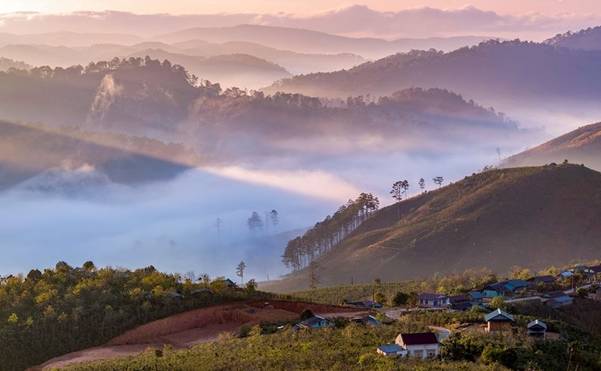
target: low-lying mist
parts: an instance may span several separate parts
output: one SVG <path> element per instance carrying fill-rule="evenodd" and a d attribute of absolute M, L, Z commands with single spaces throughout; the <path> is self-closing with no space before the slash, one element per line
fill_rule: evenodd
<path fill-rule="evenodd" d="M 34 268 L 51 267 L 58 261 L 65 261 L 72 265 L 80 265 L 88 259 L 98 265 L 131 268 L 153 265 L 159 269 L 172 272 L 234 276 L 235 267 L 242 259 L 249 265 L 245 278 L 269 279 L 286 273 L 280 257 L 287 242 L 361 192 L 371 192 L 379 196 L 383 205 L 392 202 L 388 193 L 392 182 L 406 178 L 410 183 L 409 195 L 419 192 L 417 183 L 420 178 L 426 179 L 428 189 L 436 188 L 431 179 L 436 176 L 443 176 L 446 182 L 455 180 L 496 162 L 498 154 L 492 149 L 472 152 L 431 155 L 399 153 L 368 153 L 351 156 L 327 156 L 301 166 L 297 161 L 275 169 L 274 164 L 258 163 L 253 166 L 232 166 L 190 170 L 172 181 L 136 186 L 116 185 L 90 167 L 54 170 L 28 180 L 0 195 L 5 211 L 0 219 L 0 233 L 2 237 L 4 257 L 0 262 L 0 275 L 22 273 Z M 255 210 L 263 221 L 263 227 L 250 231 L 247 221 Z M 269 214 L 273 209 L 278 211 L 278 220 L 275 226 Z"/>
<path fill-rule="evenodd" d="M 22 187 L 3 193 L 0 198 L 5 210 L 0 220 L 4 257 L 0 262 L 0 274 L 27 272 L 31 268 L 54 266 L 57 261 L 63 260 L 73 265 L 79 265 L 89 259 L 102 266 L 138 267 L 152 265 L 166 271 L 203 273 L 233 276 L 235 265 L 269 236 L 279 235 L 305 226 L 338 204 L 334 200 L 318 197 L 308 197 L 270 187 L 235 181 L 193 169 L 171 182 L 137 187 L 106 185 L 87 185 L 93 189 L 82 187 L 81 194 L 63 193 L 67 185 L 57 185 L 53 188 L 31 188 L 32 180 L 27 182 L 28 188 Z M 265 265 L 255 266 L 248 264 L 248 275 L 263 279 L 268 274 L 275 276 L 283 270 L 277 263 L 281 254 L 269 245 L 270 251 L 256 252 L 268 257 L 272 270 L 268 270 Z M 254 210 L 264 219 L 264 213 L 276 209 L 279 215 L 277 226 L 270 224 L 254 232 L 249 231 L 247 220 Z"/>

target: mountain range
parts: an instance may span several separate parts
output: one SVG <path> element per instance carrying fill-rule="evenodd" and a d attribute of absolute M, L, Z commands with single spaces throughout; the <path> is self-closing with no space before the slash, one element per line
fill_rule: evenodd
<path fill-rule="evenodd" d="M 348 36 L 367 36 L 388 39 L 395 39 L 405 37 L 436 37 L 454 35 L 481 35 L 514 38 L 518 36 L 540 39 L 565 30 L 581 28 L 595 21 L 594 16 L 575 15 L 569 10 L 570 4 L 553 4 L 562 8 L 562 14 L 551 16 L 532 13 L 519 15 L 502 14 L 472 6 L 445 9 L 429 7 L 411 8 L 395 11 L 379 11 L 363 5 L 352 5 L 328 11 L 305 15 L 295 14 L 291 12 L 272 14 L 250 12 L 245 13 L 195 14 L 179 15 L 163 14 L 137 14 L 120 11 L 91 11 L 54 14 L 25 12 L 21 13 L 4 14 L 0 30 L 25 34 L 61 32 L 65 30 L 83 32 L 91 34 L 108 32 L 137 35 L 149 38 L 156 35 L 199 26 L 208 27 L 227 27 L 246 24 L 300 28 Z"/>
<path fill-rule="evenodd" d="M 199 85 L 183 67 L 149 58 L 132 58 L 93 63 L 85 67 L 59 68 L 35 68 L 28 71 L 14 71 L 0 74 L 0 110 L 9 121 L 42 122 L 54 127 L 75 127 L 87 131 L 106 131 L 134 136 L 144 136 L 166 142 L 182 143 L 213 161 L 249 160 L 278 155 L 290 155 L 301 158 L 351 154 L 360 149 L 366 153 L 379 153 L 383 151 L 403 151 L 419 153 L 431 153 L 465 151 L 465 144 L 479 148 L 485 145 L 492 154 L 495 146 L 510 146 L 527 138 L 531 133 L 520 130 L 515 122 L 449 91 L 438 89 L 406 89 L 377 100 L 354 99 L 325 101 L 303 95 L 277 93 L 269 97 L 260 92 L 247 93 L 239 89 L 223 89 L 206 81 Z M 306 154 L 307 146 L 312 148 L 311 157 Z M 34 103 L 36 110 L 28 109 Z M 490 142 L 481 142 L 485 136 Z"/>
<path fill-rule="evenodd" d="M 353 67 L 366 61 L 362 57 L 352 54 L 306 54 L 266 47 L 260 44 L 243 42 L 211 43 L 200 40 L 190 40 L 172 45 L 159 42 L 144 42 L 131 45 L 111 44 L 97 44 L 81 47 L 72 47 L 38 44 L 9 44 L 0 46 L 0 56 L 28 63 L 35 66 L 68 67 L 75 65 L 86 65 L 92 62 L 134 56 L 150 56 L 156 58 L 163 57 L 182 65 L 200 77 L 209 80 L 219 82 L 226 86 L 246 87 L 244 79 L 236 82 L 235 77 L 229 77 L 232 72 L 236 75 L 252 75 L 257 74 L 259 78 L 267 70 L 271 69 L 273 74 L 260 87 L 266 86 L 281 78 L 289 77 L 288 72 L 282 73 L 281 68 L 272 65 L 277 64 L 294 74 L 317 72 L 329 72 Z M 230 60 L 221 70 L 217 61 L 226 58 Z M 246 63 L 251 56 L 257 59 L 252 63 Z M 255 68 L 260 64 L 264 65 L 262 69 Z M 246 57 L 234 57 L 244 55 Z"/>
<path fill-rule="evenodd" d="M 515 41 L 488 41 L 473 47 L 462 48 L 448 53 L 436 51 L 418 51 L 402 54 L 397 54 L 372 62 L 368 62 L 348 70 L 329 73 L 319 73 L 299 76 L 277 83 L 264 91 L 269 92 L 279 91 L 299 93 L 313 96 L 344 97 L 370 94 L 375 96 L 386 95 L 396 90 L 416 86 L 427 88 L 432 87 L 449 89 L 468 97 L 478 97 L 478 101 L 495 102 L 495 107 L 504 102 L 523 103 L 523 99 L 540 102 L 554 102 L 558 99 L 589 102 L 597 100 L 601 95 L 601 74 L 598 67 L 601 62 L 601 52 L 573 50 L 544 44 Z"/>
<path fill-rule="evenodd" d="M 306 29 L 255 25 L 238 25 L 230 27 L 220 27 L 192 28 L 157 36 L 155 40 L 167 43 L 179 43 L 191 40 L 201 40 L 214 43 L 239 42 L 251 42 L 278 49 L 289 50 L 299 53 L 315 53 L 324 54 L 351 53 L 360 55 L 367 58 L 380 58 L 390 54 L 417 49 L 426 49 L 453 50 L 468 45 L 473 45 L 488 39 L 488 37 L 474 36 L 440 37 L 417 39 L 398 39 L 391 41 L 375 38 L 365 38 L 340 36 Z"/>

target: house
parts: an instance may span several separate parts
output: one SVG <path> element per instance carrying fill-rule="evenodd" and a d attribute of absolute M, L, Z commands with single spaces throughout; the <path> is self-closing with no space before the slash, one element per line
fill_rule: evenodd
<path fill-rule="evenodd" d="M 365 301 L 346 302 L 346 305 L 359 308 L 371 309 L 376 308 L 382 308 L 382 304 L 369 300 L 365 300 Z"/>
<path fill-rule="evenodd" d="M 498 309 L 486 315 L 485 314 L 484 319 L 487 323 L 486 332 L 494 332 L 511 330 L 512 324 L 514 320 L 513 316 L 507 313 L 500 309 Z"/>
<path fill-rule="evenodd" d="M 433 358 L 439 355 L 440 348 L 439 343 L 434 333 L 413 333 L 405 334 L 401 333 L 396 337 L 395 343 L 407 351 L 407 356 L 425 359 L 428 358 Z"/>
<path fill-rule="evenodd" d="M 333 322 L 323 317 L 316 315 L 301 322 L 295 325 L 294 328 L 295 330 L 304 329 L 318 329 L 330 327 L 334 326 Z"/>
<path fill-rule="evenodd" d="M 528 335 L 534 337 L 539 337 L 544 338 L 546 334 L 547 329 L 547 325 L 543 322 L 537 319 L 538 320 L 531 321 L 527 326 Z"/>
<path fill-rule="evenodd" d="M 360 324 L 368 326 L 377 326 L 381 325 L 381 321 L 380 321 L 373 316 L 371 315 L 368 315 L 364 316 L 353 317 L 351 321 Z"/>
<path fill-rule="evenodd" d="M 482 303 L 484 298 L 484 296 L 482 292 L 480 291 L 472 291 L 468 294 L 472 303 L 472 304 L 477 305 Z"/>
<path fill-rule="evenodd" d="M 503 293 L 501 289 L 496 289 L 490 286 L 487 286 L 487 287 L 480 291 L 482 296 L 483 301 L 489 301 L 494 298 L 499 296 L 503 296 Z"/>
<path fill-rule="evenodd" d="M 568 279 L 574 276 L 574 273 L 572 271 L 568 270 L 567 271 L 563 271 L 558 274 L 559 278 L 566 279 Z"/>
<path fill-rule="evenodd" d="M 464 311 L 470 309 L 473 305 L 471 297 L 468 295 L 453 295 L 455 296 L 450 296 L 449 299 L 451 309 Z"/>
<path fill-rule="evenodd" d="M 556 278 L 554 276 L 550 275 L 543 275 L 541 276 L 536 276 L 529 279 L 528 282 L 529 283 L 531 287 L 545 286 L 549 286 L 554 284 L 556 282 Z"/>
<path fill-rule="evenodd" d="M 449 298 L 445 295 L 440 294 L 422 293 L 418 295 L 419 302 L 419 306 L 425 308 L 447 308 L 450 304 Z"/>
<path fill-rule="evenodd" d="M 553 292 L 542 296 L 547 299 L 545 304 L 553 308 L 557 308 L 573 304 L 573 298 L 563 292 L 559 291 L 557 292 Z"/>
<path fill-rule="evenodd" d="M 528 288 L 529 284 L 527 281 L 516 279 L 508 280 L 499 282 L 489 286 L 486 288 L 494 290 L 503 295 L 511 296 L 515 294 Z"/>
<path fill-rule="evenodd" d="M 407 355 L 407 350 L 396 344 L 384 344 L 386 345 L 382 345 L 377 348 L 377 353 L 383 355 L 387 357 L 397 357 L 401 356 L 403 357 Z"/>

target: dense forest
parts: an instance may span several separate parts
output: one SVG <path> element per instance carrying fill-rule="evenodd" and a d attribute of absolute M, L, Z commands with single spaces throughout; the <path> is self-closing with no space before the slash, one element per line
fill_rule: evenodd
<path fill-rule="evenodd" d="M 198 283 L 178 275 L 161 273 L 152 266 L 132 271 L 123 269 L 98 268 L 91 262 L 84 263 L 82 267 L 72 267 L 64 262 L 59 262 L 54 269 L 32 270 L 25 276 L 9 276 L 0 278 L 0 363 L 2 370 L 20 370 L 43 362 L 53 357 L 77 350 L 101 344 L 138 325 L 173 314 L 208 305 L 265 296 L 252 288 L 243 290 L 229 288 L 222 277 L 210 281 L 206 276 Z"/>
<path fill-rule="evenodd" d="M 283 255 L 283 262 L 287 267 L 291 268 L 295 271 L 306 267 L 320 256 L 327 253 L 338 245 L 347 236 L 372 215 L 379 207 L 379 201 L 377 197 L 371 194 L 362 193 L 354 200 L 349 200 L 346 204 L 341 206 L 332 216 L 327 216 L 323 221 L 319 222 L 313 227 L 300 236 L 288 242 Z"/>

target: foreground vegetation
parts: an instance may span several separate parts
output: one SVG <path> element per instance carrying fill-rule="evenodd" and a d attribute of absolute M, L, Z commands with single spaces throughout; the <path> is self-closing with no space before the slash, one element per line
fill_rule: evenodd
<path fill-rule="evenodd" d="M 289 328 L 273 333 L 271 326 L 256 326 L 239 337 L 223 334 L 217 342 L 199 345 L 189 350 L 177 351 L 167 347 L 161 350 L 149 350 L 139 356 L 71 366 L 68 370 L 85 371 L 126 370 L 332 370 L 503 370 L 507 369 L 526 370 L 596 370 L 601 368 L 600 347 L 598 338 L 577 329 L 570 325 L 557 321 L 551 323 L 552 330 L 559 330 L 567 336 L 561 340 L 537 341 L 525 335 L 525 325 L 531 318 L 527 316 L 517 315 L 516 332 L 495 336 L 477 329 L 482 322 L 482 313 L 474 310 L 465 312 L 417 312 L 406 315 L 391 324 L 374 327 L 367 327 L 336 320 L 337 328 L 308 331 L 294 331 Z M 398 333 L 428 331 L 427 326 L 433 324 L 455 329 L 460 325 L 472 324 L 475 328 L 456 332 L 442 344 L 440 359 L 427 361 L 387 358 L 376 354 L 375 349 L 382 344 L 393 342 Z"/>
<path fill-rule="evenodd" d="M 243 290 L 228 288 L 225 281 L 220 279 L 195 283 L 178 275 L 160 273 L 153 266 L 133 271 L 109 268 L 98 269 L 89 261 L 79 268 L 74 268 L 63 262 L 59 262 L 54 269 L 32 270 L 26 277 L 12 276 L 0 279 L 0 357 L 0 370 L 22 370 L 59 355 L 101 344 L 131 328 L 150 321 L 195 308 L 237 300 L 266 297 L 267 294 L 255 292 L 252 286 Z"/>
<path fill-rule="evenodd" d="M 463 362 L 454 363 L 438 362 L 403 362 L 379 356 L 375 352 L 375 347 L 384 343 L 392 342 L 399 332 L 425 328 L 406 322 L 375 328 L 368 328 L 356 325 L 348 325 L 343 328 L 296 332 L 290 329 L 270 335 L 260 335 L 260 331 L 251 331 L 251 336 L 243 338 L 236 338 L 232 336 L 223 336 L 219 341 L 200 345 L 186 351 L 175 351 L 168 349 L 161 351 L 148 351 L 140 356 L 112 361 L 77 365 L 67 369 L 72 370 L 93 371 L 108 370 L 297 370 L 452 370 L 458 369 L 469 370 L 492 370 L 501 368 L 484 366 Z"/>

